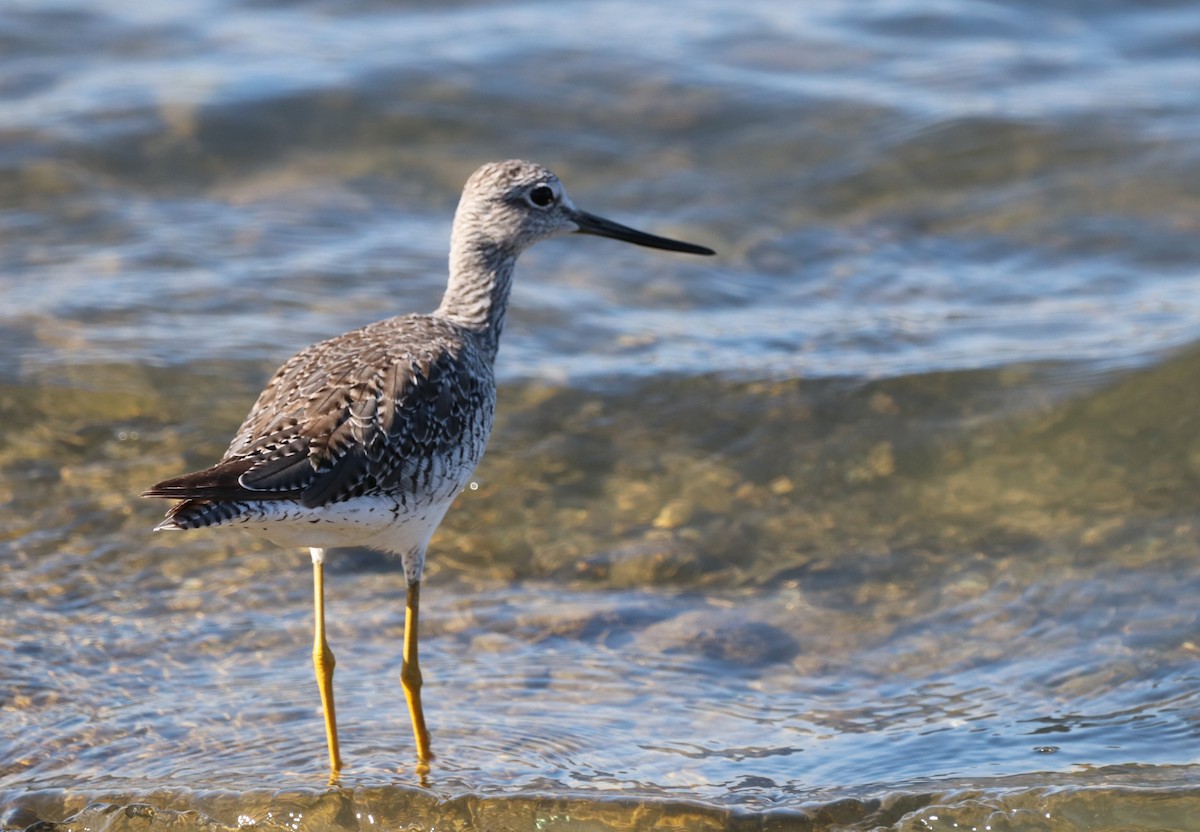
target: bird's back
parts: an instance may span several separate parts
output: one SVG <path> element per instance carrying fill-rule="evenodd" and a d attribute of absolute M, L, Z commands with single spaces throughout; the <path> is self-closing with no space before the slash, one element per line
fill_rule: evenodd
<path fill-rule="evenodd" d="M 146 495 L 181 499 L 162 526 L 169 528 L 192 528 L 229 522 L 260 510 L 306 520 L 309 512 L 380 497 L 395 503 L 395 521 L 431 505 L 446 506 L 465 484 L 482 455 L 494 418 L 495 390 L 492 368 L 475 344 L 475 333 L 435 315 L 410 315 L 387 319 L 308 347 L 287 361 L 267 384 L 220 462 L 211 468 L 157 483 Z"/>

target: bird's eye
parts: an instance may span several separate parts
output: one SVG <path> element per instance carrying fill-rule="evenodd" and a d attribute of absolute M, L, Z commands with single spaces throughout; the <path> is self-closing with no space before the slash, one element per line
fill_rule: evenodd
<path fill-rule="evenodd" d="M 528 197 L 530 201 L 534 206 L 543 208 L 549 206 L 554 202 L 555 196 L 553 189 L 545 185 L 539 185 L 530 191 Z"/>

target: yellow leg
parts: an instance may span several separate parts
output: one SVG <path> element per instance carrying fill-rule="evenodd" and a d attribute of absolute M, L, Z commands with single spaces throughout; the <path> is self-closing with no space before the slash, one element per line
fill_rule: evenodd
<path fill-rule="evenodd" d="M 314 588 L 314 628 L 313 661 L 322 704 L 331 770 L 331 782 L 335 779 L 342 766 L 339 749 L 333 691 L 333 675 L 336 662 L 333 654 L 326 641 L 325 632 L 323 589 L 323 568 L 324 550 L 312 549 Z"/>
<path fill-rule="evenodd" d="M 418 626 L 420 581 L 408 583 L 407 594 L 401 682 L 404 690 L 413 727 L 419 763 L 426 764 L 432 759 L 430 737 L 425 722 L 420 693 L 422 682 L 418 656 Z"/>

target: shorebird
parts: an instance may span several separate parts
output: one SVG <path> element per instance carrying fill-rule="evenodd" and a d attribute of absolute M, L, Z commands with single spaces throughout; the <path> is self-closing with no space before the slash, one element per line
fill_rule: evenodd
<path fill-rule="evenodd" d="M 705 255 L 712 249 L 644 233 L 577 209 L 552 171 L 531 162 L 512 160 L 484 165 L 467 180 L 452 226 L 448 285 L 439 307 L 432 313 L 392 317 L 309 346 L 284 363 L 267 384 L 220 461 L 213 467 L 158 482 L 142 496 L 178 500 L 155 530 L 185 530 L 226 525 L 251 530 L 280 545 L 308 548 L 313 566 L 314 604 L 313 661 L 323 713 L 332 779 L 342 768 L 333 695 L 334 656 L 325 638 L 323 566 L 328 548 L 345 546 L 376 548 L 400 558 L 407 585 L 401 680 L 414 732 L 419 769 L 427 770 L 433 755 L 421 699 L 422 678 L 417 655 L 420 584 L 430 539 L 454 499 L 467 484 L 483 453 L 493 424 L 496 399 L 494 363 L 519 252 L 541 240 L 567 233 L 598 235 L 658 249 Z"/>

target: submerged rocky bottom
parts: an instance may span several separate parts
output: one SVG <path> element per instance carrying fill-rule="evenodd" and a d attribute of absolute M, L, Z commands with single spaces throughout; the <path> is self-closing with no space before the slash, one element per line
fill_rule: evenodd
<path fill-rule="evenodd" d="M 2 442 L 6 603 L 0 610 L 7 692 L 0 704 L 0 795 L 6 829 L 45 824 L 74 830 L 215 827 L 362 828 L 1013 829 L 1196 828 L 1197 612 L 1180 600 L 1200 594 L 1196 350 L 1129 372 L 1051 365 L 858 382 L 662 380 L 633 389 L 506 387 L 491 455 L 435 540 L 425 586 L 422 660 L 437 762 L 425 787 L 415 780 L 398 676 L 404 579 L 389 559 L 366 551 L 339 552 L 330 562 L 327 589 L 343 752 L 349 766 L 339 788 L 325 788 L 320 714 L 309 662 L 311 595 L 305 556 L 235 535 L 151 536 L 156 507 L 131 500 L 140 486 L 220 453 L 222 418 L 197 406 L 239 377 L 252 398 L 257 375 L 237 366 L 189 374 L 187 386 L 155 371 L 95 368 L 48 396 L 14 386 L 0 393 L 0 431 L 22 424 L 21 442 Z M 243 403 L 233 396 L 226 415 L 235 424 Z"/>
<path fill-rule="evenodd" d="M 1200 806 L 1200 788 L 1182 785 L 1175 788 L 1098 785 L 1099 781 L 1136 779 L 1123 774 L 1096 776 L 1097 785 L 1066 784 L 1034 787 L 1013 783 L 895 793 L 875 798 L 847 798 L 795 808 L 756 810 L 661 798 L 460 794 L 453 797 L 407 786 L 275 792 L 153 792 L 133 801 L 114 795 L 85 797 L 60 792 L 23 797 L 4 814 L 2 828 L 47 832 L 213 832 L 236 829 L 357 832 L 376 829 L 501 830 L 592 830 L 596 832 L 661 829 L 740 832 L 844 830 L 965 830 L 1067 832 L 1071 830 L 1194 829 Z M 1181 782 L 1196 774 L 1176 771 Z"/>

